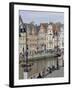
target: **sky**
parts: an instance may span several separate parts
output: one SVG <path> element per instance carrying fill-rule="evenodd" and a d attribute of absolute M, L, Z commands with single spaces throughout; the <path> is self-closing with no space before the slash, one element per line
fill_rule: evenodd
<path fill-rule="evenodd" d="M 64 13 L 62 12 L 55 12 L 41 11 L 32 11 L 28 10 L 30 11 L 26 10 L 20 10 L 19 13 L 20 16 L 21 14 L 21 17 L 24 23 L 29 23 L 33 21 L 35 22 L 33 23 L 39 25 L 41 23 L 47 23 L 54 22 L 52 23 L 61 22 L 63 25 L 64 23 Z"/>

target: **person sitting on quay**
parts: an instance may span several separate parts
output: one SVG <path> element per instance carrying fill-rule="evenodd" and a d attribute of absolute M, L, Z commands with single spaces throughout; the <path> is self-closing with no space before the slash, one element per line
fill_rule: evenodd
<path fill-rule="evenodd" d="M 38 77 L 36 78 L 42 78 L 41 74 L 39 73 Z"/>

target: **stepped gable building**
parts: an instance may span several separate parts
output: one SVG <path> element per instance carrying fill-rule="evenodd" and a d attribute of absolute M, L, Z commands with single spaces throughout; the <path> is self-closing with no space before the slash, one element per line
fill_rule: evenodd
<path fill-rule="evenodd" d="M 45 23 L 40 23 L 40 28 L 38 34 L 38 50 L 40 51 L 45 49 L 46 47 L 46 38 L 47 26 L 49 24 Z"/>
<path fill-rule="evenodd" d="M 27 42 L 29 55 L 32 55 L 36 53 L 37 51 L 37 35 L 36 28 L 34 24 L 30 23 L 30 24 L 27 29 Z"/>
<path fill-rule="evenodd" d="M 53 24 L 51 23 L 49 24 L 48 24 L 46 36 L 46 49 L 53 49 L 54 47 L 54 39 L 53 28 Z"/>

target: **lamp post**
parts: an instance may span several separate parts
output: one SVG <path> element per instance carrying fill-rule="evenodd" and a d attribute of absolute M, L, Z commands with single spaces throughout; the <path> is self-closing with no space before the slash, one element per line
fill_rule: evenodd
<path fill-rule="evenodd" d="M 26 26 L 27 25 L 23 24 L 20 29 L 22 30 L 20 31 L 24 34 L 22 35 L 23 37 L 23 42 L 22 40 L 23 44 L 23 57 L 24 63 L 22 63 L 22 67 L 24 68 L 24 78 L 28 78 L 28 75 L 27 70 L 28 72 L 27 68 L 28 60 L 27 47 L 27 40 L 26 42 L 27 38 L 26 27 Z"/>
<path fill-rule="evenodd" d="M 28 51 L 27 38 L 27 31 L 26 24 L 24 24 L 24 28 L 22 29 L 24 29 L 25 39 L 26 39 L 25 46 L 26 49 L 24 55 L 25 53 L 25 62 L 23 66 L 24 68 L 24 78 L 26 78 L 27 80 L 28 76 Z"/>
<path fill-rule="evenodd" d="M 58 58 L 58 47 L 57 49 L 57 71 L 59 69 L 59 65 Z"/>
<path fill-rule="evenodd" d="M 58 71 L 59 67 L 59 60 L 58 62 L 59 53 L 58 40 L 58 32 L 55 32 L 54 35 L 55 37 L 56 35 L 55 40 L 57 42 L 53 42 L 57 44 L 56 45 L 54 48 L 55 48 L 55 52 L 57 59 L 56 64 L 56 68 Z M 53 36 L 53 38 L 54 38 L 54 37 Z"/>
<path fill-rule="evenodd" d="M 59 53 L 58 41 L 58 32 L 56 32 L 57 36 L 57 71 L 59 68 L 59 64 L 58 57 L 60 56 Z"/>
<path fill-rule="evenodd" d="M 26 43 L 25 44 L 23 48 L 24 51 L 23 52 L 25 60 L 22 66 L 24 69 L 24 77 L 25 79 L 29 78 L 28 73 L 31 69 L 31 67 L 33 64 L 34 63 L 29 63 L 28 56 L 28 48 L 29 50 L 28 45 L 27 39 L 28 41 L 27 34 L 27 29 L 26 24 L 24 24 L 23 31 L 23 33 L 25 37 L 24 36 L 25 41 L 22 41 Z"/>
<path fill-rule="evenodd" d="M 62 53 L 62 67 L 64 67 L 64 60 L 63 59 L 64 51 L 62 51 L 61 55 Z"/>

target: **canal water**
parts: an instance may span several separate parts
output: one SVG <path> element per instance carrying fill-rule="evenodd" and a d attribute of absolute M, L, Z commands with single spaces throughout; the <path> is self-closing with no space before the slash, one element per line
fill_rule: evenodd
<path fill-rule="evenodd" d="M 48 68 L 48 67 L 52 67 L 54 65 L 56 68 L 57 66 L 57 59 L 59 58 L 55 57 L 49 57 L 44 59 L 38 60 L 34 60 L 34 59 L 28 62 L 31 63 L 32 63 L 31 68 L 31 69 L 28 73 L 28 78 L 36 78 L 40 72 L 41 76 L 43 73 L 45 74 Z M 24 69 L 20 64 L 19 67 L 19 79 L 24 79 Z M 62 60 L 59 60 L 59 62 L 62 62 Z"/>

